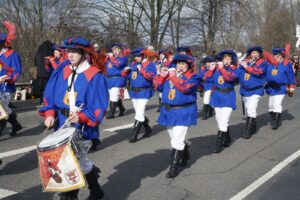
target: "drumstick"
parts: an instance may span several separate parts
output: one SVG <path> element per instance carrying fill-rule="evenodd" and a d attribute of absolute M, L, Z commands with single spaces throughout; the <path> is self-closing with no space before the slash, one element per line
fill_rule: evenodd
<path fill-rule="evenodd" d="M 61 128 L 65 128 L 65 127 L 70 125 L 70 122 L 69 117 L 62 126 Z M 82 110 L 80 109 L 82 108 L 84 104 L 82 103 L 78 108 L 76 112 L 77 113 Z"/>
<path fill-rule="evenodd" d="M 57 118 L 56 118 L 53 123 L 53 126 L 50 126 L 46 127 L 46 128 L 42 133 L 42 134 L 46 134 L 49 130 L 53 128 L 57 121 Z"/>

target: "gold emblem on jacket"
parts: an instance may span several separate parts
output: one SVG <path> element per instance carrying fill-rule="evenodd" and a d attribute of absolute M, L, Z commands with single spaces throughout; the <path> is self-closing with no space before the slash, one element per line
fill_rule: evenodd
<path fill-rule="evenodd" d="M 108 68 L 112 68 L 112 64 L 110 62 L 108 65 Z"/>
<path fill-rule="evenodd" d="M 169 91 L 168 98 L 169 100 L 173 100 L 175 98 L 176 94 L 176 90 L 174 89 L 170 89 Z"/>
<path fill-rule="evenodd" d="M 218 82 L 220 85 L 224 84 L 224 81 L 223 76 L 219 76 L 218 78 Z"/>
<path fill-rule="evenodd" d="M 0 71 L 2 71 L 2 64 L 0 64 Z"/>
<path fill-rule="evenodd" d="M 65 105 L 69 105 L 69 94 L 68 90 L 65 94 L 63 101 Z M 74 92 L 75 99 L 76 101 L 77 96 L 77 92 Z"/>
<path fill-rule="evenodd" d="M 134 81 L 137 77 L 137 72 L 135 70 L 132 74 L 132 78 Z"/>
<path fill-rule="evenodd" d="M 273 75 L 271 76 L 276 76 L 278 72 L 278 70 L 277 69 L 273 69 L 271 73 Z"/>
<path fill-rule="evenodd" d="M 244 78 L 244 80 L 248 81 L 250 78 L 250 74 L 249 73 L 245 73 Z"/>

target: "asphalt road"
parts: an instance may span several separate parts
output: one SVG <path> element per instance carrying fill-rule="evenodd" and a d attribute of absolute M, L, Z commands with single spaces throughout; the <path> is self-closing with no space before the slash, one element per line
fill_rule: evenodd
<path fill-rule="evenodd" d="M 258 133 L 248 140 L 243 139 L 243 135 L 245 118 L 242 114 L 240 96 L 237 100 L 238 109 L 234 111 L 230 120 L 230 130 L 233 140 L 232 145 L 219 154 L 212 153 L 216 137 L 217 129 L 216 122 L 214 117 L 204 121 L 198 118 L 198 125 L 190 128 L 188 134 L 188 139 L 191 143 L 191 159 L 188 166 L 174 179 L 165 178 L 168 169 L 170 148 L 169 140 L 165 127 L 159 126 L 156 122 L 158 115 L 156 111 L 158 101 L 156 96 L 152 98 L 147 107 L 147 115 L 150 119 L 150 123 L 153 129 L 153 135 L 149 138 L 140 140 L 134 144 L 127 142 L 133 132 L 131 127 L 113 131 L 107 131 L 106 129 L 112 128 L 133 123 L 134 111 L 130 100 L 125 101 L 127 111 L 125 116 L 109 120 L 105 120 L 100 127 L 102 131 L 101 135 L 102 143 L 97 151 L 89 154 L 90 159 L 102 170 L 100 181 L 105 193 L 105 200 L 142 200 L 218 200 L 229 199 L 247 187 L 300 148 L 300 94 L 296 94 L 293 98 L 285 97 L 283 105 L 282 124 L 280 128 L 275 131 L 270 128 L 267 110 L 268 99 L 266 94 L 259 103 L 257 120 L 258 128 Z M 16 193 L 3 199 L 9 200 L 22 200 L 59 199 L 56 193 L 43 193 L 40 183 L 38 171 L 37 154 L 35 150 L 7 157 L 7 152 L 18 149 L 35 145 L 46 136 L 43 132 L 42 119 L 37 115 L 35 104 L 31 102 L 32 109 L 20 109 L 18 117 L 24 128 L 17 136 L 12 138 L 8 134 L 10 127 L 5 130 L 5 134 L 0 139 L 0 155 L 4 156 L 2 165 L 0 169 L 0 196 L 12 191 Z M 300 179 L 299 172 L 300 168 L 299 159 L 297 158 L 248 195 L 245 199 L 260 199 L 265 200 L 272 199 L 300 199 L 299 190 Z M 88 188 L 80 190 L 80 200 L 88 196 Z M 200 97 L 198 101 L 200 116 L 202 105 Z"/>

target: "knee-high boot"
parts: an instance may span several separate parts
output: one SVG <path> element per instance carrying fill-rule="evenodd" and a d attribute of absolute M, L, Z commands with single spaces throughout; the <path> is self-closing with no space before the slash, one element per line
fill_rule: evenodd
<path fill-rule="evenodd" d="M 166 175 L 167 178 L 173 178 L 177 176 L 179 172 L 178 170 L 179 168 L 179 162 L 182 158 L 183 154 L 183 151 L 178 150 L 174 150 L 171 152 L 171 157 L 172 155 L 169 171 Z M 172 153 L 173 151 L 175 152 L 173 153 Z"/>
<path fill-rule="evenodd" d="M 114 118 L 114 116 L 116 108 L 118 102 L 110 102 L 109 104 L 110 110 L 107 115 L 106 118 L 106 119 L 110 119 Z"/>
<path fill-rule="evenodd" d="M 100 169 L 95 166 L 93 166 L 92 171 L 85 175 L 86 180 L 88 184 L 88 187 L 90 191 L 89 198 L 88 196 L 87 200 L 99 200 L 103 198 L 104 197 L 104 193 L 103 190 L 100 185 L 98 181 L 98 179 L 100 176 L 99 174 L 101 173 Z"/>
<path fill-rule="evenodd" d="M 21 130 L 23 128 L 19 122 L 17 121 L 17 117 L 16 113 L 12 112 L 9 116 L 8 120 L 7 120 L 10 124 L 11 122 L 12 128 L 12 130 L 10 134 L 11 136 L 15 136 L 17 133 L 17 131 Z"/>
<path fill-rule="evenodd" d="M 129 142 L 133 143 L 137 141 L 137 138 L 141 128 L 143 124 L 143 123 L 137 120 L 135 120 L 133 134 L 129 141 Z"/>
<path fill-rule="evenodd" d="M 150 126 L 149 125 L 149 120 L 146 116 L 145 118 L 145 122 L 144 120 L 143 124 L 145 131 L 144 135 L 142 137 L 144 138 L 149 137 L 152 132 L 152 130 Z"/>
<path fill-rule="evenodd" d="M 124 107 L 121 99 L 119 99 L 118 104 L 119 112 L 118 116 L 123 116 L 125 111 L 126 111 L 125 107 Z"/>

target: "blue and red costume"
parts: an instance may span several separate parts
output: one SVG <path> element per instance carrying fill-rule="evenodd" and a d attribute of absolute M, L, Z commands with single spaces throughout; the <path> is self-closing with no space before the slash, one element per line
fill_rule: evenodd
<path fill-rule="evenodd" d="M 77 73 L 77 77 L 73 84 L 76 98 L 75 106 L 79 107 L 84 105 L 79 113 L 80 123 L 74 125 L 79 129 L 83 128 L 82 133 L 85 139 L 99 138 L 99 130 L 98 125 L 102 122 L 108 103 L 108 92 L 106 79 L 100 70 L 95 67 L 91 66 L 88 69 L 80 73 Z M 41 115 L 45 117 L 50 116 L 57 117 L 58 121 L 54 129 L 60 128 L 68 117 L 65 113 L 70 110 L 69 104 L 68 79 L 72 74 L 71 64 L 64 62 L 66 63 L 53 72 L 46 87 L 44 94 L 44 106 L 39 111 Z M 75 48 L 77 44 L 85 46 L 90 44 L 82 38 L 78 37 L 76 38 L 67 39 L 63 42 L 65 43 L 65 48 Z"/>

